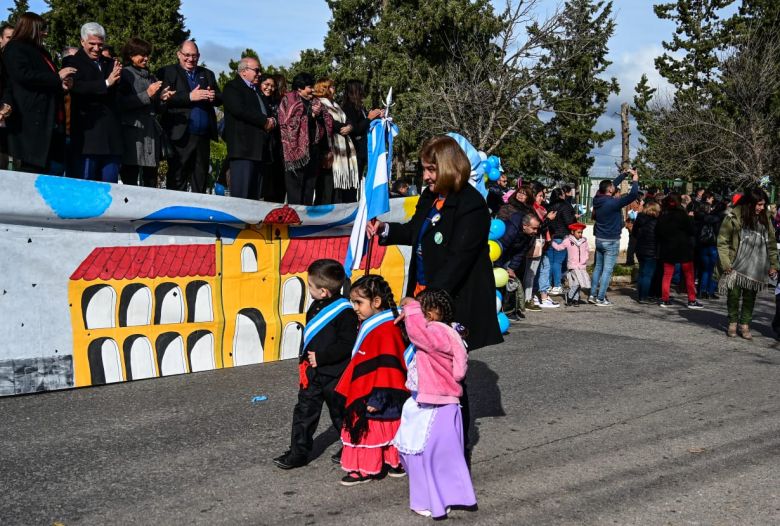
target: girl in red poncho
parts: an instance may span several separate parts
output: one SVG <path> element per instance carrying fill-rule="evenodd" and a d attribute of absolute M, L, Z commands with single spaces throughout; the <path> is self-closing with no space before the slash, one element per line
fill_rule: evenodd
<path fill-rule="evenodd" d="M 397 311 L 390 287 L 381 276 L 371 275 L 361 278 L 352 285 L 350 298 L 361 325 L 350 363 L 341 378 L 335 390 L 346 399 L 345 404 L 346 411 L 341 436 L 343 447 L 341 466 L 348 474 L 342 478 L 341 485 L 350 486 L 370 481 L 384 474 L 394 477 L 405 476 L 397 450 L 391 443 L 399 427 L 402 406 L 410 394 L 405 386 L 406 368 L 403 355 L 405 346 L 401 331 L 394 321 L 397 316 Z"/>

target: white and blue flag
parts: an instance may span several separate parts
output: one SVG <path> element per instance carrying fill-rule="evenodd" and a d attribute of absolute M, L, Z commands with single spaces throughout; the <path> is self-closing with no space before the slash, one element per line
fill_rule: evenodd
<path fill-rule="evenodd" d="M 393 138 L 398 134 L 398 128 L 389 117 L 389 109 L 391 105 L 392 88 L 386 102 L 386 112 L 383 118 L 372 121 L 368 137 L 368 168 L 366 177 L 361 187 L 357 214 L 354 222 L 346 257 L 344 264 L 347 276 L 351 277 L 352 271 L 359 269 L 361 260 L 367 248 L 368 239 L 365 232 L 368 221 L 390 211 L 389 192 L 389 181 L 392 164 Z M 371 262 L 366 262 L 367 268 Z"/>

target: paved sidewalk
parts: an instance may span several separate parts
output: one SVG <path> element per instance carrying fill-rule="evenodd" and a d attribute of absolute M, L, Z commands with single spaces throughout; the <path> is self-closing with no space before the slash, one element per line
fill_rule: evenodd
<path fill-rule="evenodd" d="M 768 293 L 758 302 L 754 343 L 725 338 L 725 304 L 722 300 L 701 311 L 640 305 L 613 292 L 614 308 L 580 307 L 530 313 L 528 319 L 514 324 L 505 344 L 472 353 L 468 380 L 474 417 L 473 479 L 481 508 L 476 512 L 452 512 L 451 521 L 460 524 L 665 524 L 780 524 L 780 353 L 769 328 L 774 306 Z M 117 385 L 0 399 L 0 525 L 148 524 L 316 524 L 321 525 L 428 524 L 408 510 L 407 480 L 389 479 L 349 488 L 339 486 L 340 470 L 329 461 L 336 436 L 332 431 L 317 438 L 317 458 L 306 468 L 281 472 L 270 459 L 285 450 L 296 389 L 296 365 L 290 361 Z M 267 395 L 269 400 L 252 406 L 253 395 Z"/>

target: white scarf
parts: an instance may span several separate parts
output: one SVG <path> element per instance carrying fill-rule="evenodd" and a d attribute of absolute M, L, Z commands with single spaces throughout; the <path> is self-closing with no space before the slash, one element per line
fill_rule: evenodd
<path fill-rule="evenodd" d="M 328 137 L 331 151 L 333 155 L 333 161 L 332 168 L 334 184 L 334 188 L 341 189 L 358 189 L 359 177 L 357 159 L 355 147 L 350 137 L 335 132 Z M 337 103 L 326 98 L 320 98 L 322 103 L 334 120 L 345 124 L 347 120 L 345 113 Z"/>

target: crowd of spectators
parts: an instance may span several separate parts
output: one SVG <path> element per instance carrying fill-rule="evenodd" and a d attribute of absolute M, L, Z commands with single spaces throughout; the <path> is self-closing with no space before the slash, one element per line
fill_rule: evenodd
<path fill-rule="evenodd" d="M 316 79 L 304 72 L 293 77 L 288 91 L 284 76 L 263 74 L 258 60 L 249 56 L 240 60 L 235 77 L 221 89 L 213 72 L 201 65 L 198 44 L 188 39 L 177 49 L 177 63 L 150 72 L 151 44 L 139 38 L 129 38 L 116 59 L 106 41 L 106 29 L 92 21 L 81 26 L 80 47 L 67 47 L 55 58 L 45 48 L 46 22 L 40 15 L 29 12 L 20 16 L 15 27 L 3 25 L 0 48 L 0 168 L 37 173 L 202 193 L 208 192 L 219 174 L 232 197 L 307 205 L 355 202 L 367 163 L 367 136 L 371 121 L 383 115 L 382 109 L 366 110 L 364 86 L 357 79 L 347 82 L 339 98 L 333 79 Z M 221 138 L 226 142 L 227 156 L 221 174 L 212 173 L 211 145 Z M 159 174 L 162 160 L 168 162 L 163 181 Z"/>

